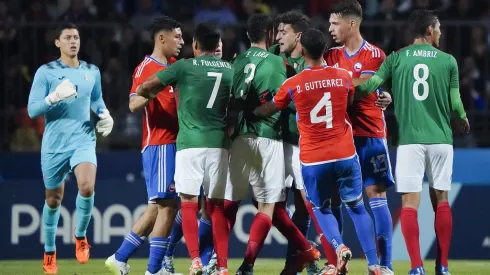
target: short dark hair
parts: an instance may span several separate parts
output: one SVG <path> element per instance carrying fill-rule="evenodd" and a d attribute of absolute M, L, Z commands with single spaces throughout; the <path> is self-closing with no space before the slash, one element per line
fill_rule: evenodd
<path fill-rule="evenodd" d="M 57 33 L 56 39 L 59 39 L 63 31 L 63 30 L 70 29 L 76 29 L 78 32 L 79 30 L 76 24 L 69 22 L 62 22 L 64 23 L 60 23 L 56 28 L 56 35 Z"/>
<path fill-rule="evenodd" d="M 300 42 L 302 47 L 306 52 L 309 57 L 313 59 L 320 59 L 323 55 L 326 50 L 328 41 L 324 33 L 319 30 L 315 28 L 309 28 L 302 33 Z"/>
<path fill-rule="evenodd" d="M 153 39 L 154 39 L 156 34 L 161 31 L 172 31 L 177 28 L 181 28 L 181 23 L 175 20 L 168 16 L 162 16 L 153 20 L 152 24 L 149 28 L 150 33 Z"/>
<path fill-rule="evenodd" d="M 428 27 L 431 26 L 435 27 L 435 26 L 438 21 L 437 11 L 433 10 L 420 9 L 413 11 L 410 15 L 408 19 L 409 28 L 410 32 L 413 36 L 413 38 L 424 37 Z"/>
<path fill-rule="evenodd" d="M 266 40 L 268 36 L 268 32 L 272 30 L 274 26 L 274 23 L 271 16 L 263 14 L 252 14 L 247 21 L 247 32 L 251 43 L 257 43 L 262 42 Z"/>
<path fill-rule="evenodd" d="M 349 16 L 353 16 L 357 17 L 362 20 L 363 18 L 363 12 L 362 8 L 360 4 L 357 0 L 340 0 L 331 8 L 330 13 L 331 14 L 337 14 L 341 16 L 342 17 Z"/>
<path fill-rule="evenodd" d="M 195 27 L 193 39 L 199 43 L 200 47 L 203 51 L 215 51 L 218 46 L 220 38 L 220 33 L 214 24 L 206 23 L 200 23 Z"/>
<path fill-rule="evenodd" d="M 309 17 L 304 14 L 299 10 L 292 10 L 281 14 L 276 18 L 277 24 L 283 23 L 284 24 L 290 24 L 295 33 L 303 32 L 304 31 L 310 27 L 311 23 L 311 21 Z"/>

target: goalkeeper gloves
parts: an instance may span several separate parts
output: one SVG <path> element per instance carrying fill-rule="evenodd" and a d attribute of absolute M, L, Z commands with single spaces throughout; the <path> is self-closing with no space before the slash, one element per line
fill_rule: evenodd
<path fill-rule="evenodd" d="M 100 132 L 104 138 L 105 137 L 108 136 L 111 132 L 113 128 L 114 122 L 112 117 L 107 109 L 103 109 L 101 113 L 98 115 L 100 119 L 96 124 L 96 128 L 99 134 Z"/>
<path fill-rule="evenodd" d="M 55 90 L 46 96 L 45 101 L 48 105 L 53 105 L 59 102 L 67 99 L 72 97 L 76 97 L 77 96 L 77 92 L 75 86 L 67 79 L 66 79 L 57 86 Z"/>

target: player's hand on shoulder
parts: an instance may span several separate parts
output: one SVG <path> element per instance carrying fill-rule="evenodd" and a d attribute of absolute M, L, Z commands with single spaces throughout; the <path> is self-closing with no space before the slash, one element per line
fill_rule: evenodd
<path fill-rule="evenodd" d="M 114 121 L 110 114 L 110 113 L 107 109 L 103 109 L 98 115 L 99 116 L 99 120 L 96 124 L 96 128 L 98 133 L 101 133 L 103 137 L 105 137 L 109 135 L 113 129 Z"/>
<path fill-rule="evenodd" d="M 382 93 L 378 95 L 378 99 L 376 100 L 375 105 L 381 108 L 382 108 L 383 111 L 391 104 L 392 100 L 391 95 L 387 92 L 383 91 Z"/>
<path fill-rule="evenodd" d="M 75 85 L 72 83 L 67 79 L 66 79 L 60 83 L 55 89 L 55 90 L 46 96 L 45 101 L 48 105 L 52 105 L 64 100 L 68 99 L 72 97 L 76 97 L 77 93 Z"/>

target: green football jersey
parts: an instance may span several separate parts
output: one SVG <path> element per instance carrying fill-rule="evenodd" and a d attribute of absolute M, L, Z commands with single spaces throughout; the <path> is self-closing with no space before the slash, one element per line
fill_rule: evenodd
<path fill-rule="evenodd" d="M 293 102 L 291 102 L 288 108 L 281 111 L 281 115 L 280 117 L 281 121 L 282 135 L 283 141 L 294 145 L 298 145 L 299 139 L 299 131 L 297 125 L 296 110 Z M 275 44 L 269 48 L 269 52 L 273 53 L 280 56 L 287 62 L 288 67 L 288 77 L 294 76 L 293 72 L 296 74 L 304 70 L 306 64 L 302 55 L 296 58 L 289 56 L 284 53 L 280 53 L 279 44 Z"/>
<path fill-rule="evenodd" d="M 459 92 L 458 66 L 454 57 L 428 44 L 414 44 L 395 52 L 388 56 L 376 74 L 370 80 L 355 88 L 357 94 L 375 90 L 387 79 L 392 78 L 392 86 L 395 115 L 398 124 L 399 138 L 399 145 L 412 144 L 452 144 L 451 113 L 454 99 L 452 90 L 456 91 L 460 103 Z"/>
<path fill-rule="evenodd" d="M 265 50 L 257 47 L 252 47 L 236 57 L 232 62 L 234 70 L 233 90 L 234 98 L 238 101 L 239 111 L 237 130 L 239 135 L 253 134 L 259 137 L 263 137 L 277 140 L 281 140 L 281 130 L 279 118 L 279 113 L 267 118 L 259 118 L 252 113 L 261 103 L 260 98 L 263 92 L 268 91 L 274 95 L 286 79 L 286 70 L 282 58 L 272 54 Z"/>
<path fill-rule="evenodd" d="M 179 125 L 179 132 L 177 138 L 177 150 L 189 148 L 228 148 L 229 140 L 226 128 L 226 121 L 227 111 L 233 83 L 233 69 L 231 64 L 218 58 L 213 55 L 203 55 L 198 57 L 189 59 L 181 59 L 166 69 L 155 74 L 164 85 L 171 85 L 177 87 L 177 109 Z"/>

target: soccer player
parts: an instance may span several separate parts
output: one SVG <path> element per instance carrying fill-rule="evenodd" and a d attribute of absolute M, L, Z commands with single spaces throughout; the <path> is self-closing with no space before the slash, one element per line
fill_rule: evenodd
<path fill-rule="evenodd" d="M 350 210 L 349 213 L 354 223 L 361 244 L 368 260 L 368 270 L 370 275 L 380 275 L 375 242 L 373 238 L 374 230 L 372 221 L 364 206 L 362 195 L 362 185 L 360 167 L 353 142 L 350 123 L 346 119 L 348 102 L 352 103 L 354 90 L 351 77 L 346 70 L 323 66 L 323 55 L 328 41 L 321 31 L 314 29 L 307 29 L 302 34 L 300 42 L 307 66 L 304 71 L 289 79 L 282 85 L 272 101 L 256 109 L 254 113 L 259 116 L 266 117 L 288 107 L 289 103 L 294 102 L 297 111 L 299 132 L 301 136 L 300 143 L 300 157 L 302 168 L 302 174 L 308 200 L 312 203 L 314 214 L 326 238 L 336 250 L 338 259 L 336 270 L 328 273 L 321 272 L 320 274 L 335 274 L 345 266 L 352 256 L 350 249 L 344 245 L 337 222 L 331 211 L 330 205 L 331 193 L 335 186 L 339 187 L 341 198 Z"/>
<path fill-rule="evenodd" d="M 174 182 L 176 144 L 178 129 L 177 112 L 175 98 L 172 87 L 165 87 L 164 91 L 151 101 L 143 97 L 136 95 L 135 91 L 138 86 L 155 73 L 168 67 L 169 59 L 178 55 L 184 43 L 180 23 L 167 16 L 163 16 L 154 20 L 150 29 L 154 42 L 154 48 L 152 54 L 146 57 L 136 68 L 133 75 L 133 83 L 129 98 L 129 109 L 133 112 L 144 110 L 142 114 L 143 124 L 142 156 L 148 199 L 148 207 L 144 214 L 137 221 L 117 252 L 106 260 L 106 265 L 114 275 L 126 274 L 130 271 L 127 262 L 130 257 L 143 242 L 143 239 L 151 233 L 150 250 L 147 274 L 167 274 L 162 272 L 162 261 L 169 243 L 169 237 L 177 209 L 177 195 Z"/>
<path fill-rule="evenodd" d="M 376 105 L 378 98 L 378 93 L 373 93 L 368 97 L 355 101 L 349 111 L 349 116 L 352 123 L 355 144 L 361 166 L 363 181 L 364 186 L 374 218 L 376 233 L 377 244 L 379 251 L 382 274 L 387 275 L 393 274 L 392 257 L 392 218 L 388 206 L 386 195 L 386 190 L 394 185 L 386 139 L 386 125 L 382 108 Z M 335 42 L 343 45 L 340 47 L 332 48 L 324 55 L 327 65 L 347 69 L 354 79 L 366 79 L 371 77 L 378 69 L 385 58 L 384 52 L 380 49 L 364 40 L 359 29 L 363 14 L 361 5 L 355 0 L 345 0 L 337 3 L 331 10 L 329 30 Z M 339 203 L 336 207 L 339 211 L 338 220 L 342 233 L 342 220 Z M 382 93 L 382 97 L 387 96 L 387 93 Z"/>
<path fill-rule="evenodd" d="M 273 38 L 273 20 L 269 15 L 255 14 L 248 18 L 247 27 L 247 32 L 252 46 L 233 60 L 233 66 L 235 70 L 233 92 L 239 114 L 236 129 L 236 136 L 231 147 L 230 162 L 230 177 L 226 192 L 226 200 L 239 203 L 247 197 L 249 186 L 252 185 L 253 198 L 257 205 L 258 211 L 251 226 L 248 244 L 243 262 L 236 274 L 251 274 L 255 260 L 273 224 L 289 241 L 294 243 L 300 252 L 295 268 L 301 271 L 305 264 L 311 263 L 318 259 L 320 254 L 305 238 L 290 219 L 285 209 L 284 160 L 283 146 L 281 140 L 279 114 L 269 118 L 258 118 L 253 115 L 253 110 L 258 106 L 272 99 L 272 95 L 286 78 L 286 72 L 283 59 L 266 51 L 269 43 Z"/>
<path fill-rule="evenodd" d="M 410 275 L 425 274 L 419 246 L 419 230 L 417 216 L 417 211 L 420 201 L 424 172 L 427 174 L 430 188 L 430 197 L 435 213 L 435 229 L 438 247 L 436 262 L 436 275 L 449 275 L 448 266 L 448 254 L 450 245 L 452 226 L 452 215 L 448 200 L 448 192 L 451 188 L 453 157 L 453 142 L 451 124 L 451 113 L 455 112 L 459 119 L 460 130 L 467 134 L 470 127 L 459 93 L 458 66 L 454 57 L 438 49 L 441 32 L 438 17 L 434 12 L 426 10 L 415 10 L 408 19 L 410 29 L 414 37 L 413 44 L 389 55 L 376 74 L 366 82 L 356 88 L 356 96 L 368 96 L 388 79 L 392 77 L 393 97 L 395 101 L 395 115 L 399 125 L 399 139 L 397 151 L 397 162 L 395 174 L 397 183 L 397 192 L 402 193 L 401 227 L 411 262 Z"/>
<path fill-rule="evenodd" d="M 295 211 L 292 218 L 295 225 L 299 228 L 303 235 L 307 236 L 311 222 L 310 217 L 315 218 L 313 214 L 309 215 L 307 204 L 303 181 L 301 174 L 301 167 L 299 157 L 299 149 L 298 144 L 299 138 L 299 134 L 297 126 L 296 111 L 294 104 L 290 104 L 289 107 L 281 111 L 281 120 L 283 144 L 285 157 L 286 181 L 286 186 L 292 190 L 294 194 Z M 278 43 L 269 48 L 269 51 L 281 56 L 287 63 L 287 76 L 291 77 L 304 70 L 306 64 L 302 55 L 300 39 L 301 33 L 309 27 L 311 23 L 309 18 L 298 10 L 293 10 L 277 16 L 276 22 L 278 25 L 278 32 L 276 36 Z M 337 263 L 336 252 L 324 237 L 317 223 L 314 222 L 317 232 L 320 236 L 322 247 L 327 258 L 327 262 L 333 263 Z M 285 270 L 294 262 L 296 253 L 296 248 L 292 242 L 289 242 L 286 259 Z M 313 274 L 319 273 L 319 269 L 316 262 L 314 264 L 307 266 L 307 274 Z M 340 214 L 340 207 L 333 207 L 332 211 L 335 215 Z M 335 268 L 327 263 L 323 269 Z"/>
<path fill-rule="evenodd" d="M 176 86 L 178 90 L 178 107 L 179 133 L 177 139 L 176 170 L 175 177 L 176 189 L 181 199 L 182 227 L 187 246 L 192 262 L 190 269 L 190 274 L 199 275 L 203 273 L 203 267 L 199 252 L 198 235 L 198 225 L 196 219 L 198 208 L 198 197 L 202 186 L 208 199 L 207 208 L 211 216 L 213 234 L 218 261 L 217 266 L 219 275 L 227 275 L 228 241 L 229 231 L 228 222 L 224 215 L 224 196 L 226 184 L 229 139 L 226 126 L 227 109 L 230 97 L 233 79 L 233 70 L 230 64 L 220 59 L 214 55 L 219 43 L 220 35 L 214 26 L 206 24 L 200 24 L 195 28 L 193 46 L 195 58 L 178 61 L 166 69 L 149 78 L 137 88 L 136 93 L 147 98 L 152 98 L 161 91 L 163 87 L 170 85 Z"/>
<path fill-rule="evenodd" d="M 64 182 L 68 173 L 74 172 L 79 190 L 76 200 L 76 226 L 74 234 L 76 246 L 76 257 L 79 263 L 84 264 L 88 262 L 90 254 L 90 247 L 85 234 L 90 221 L 94 202 L 94 189 L 97 163 L 95 150 L 96 140 L 93 123 L 90 118 L 90 109 L 100 118 L 95 127 L 105 138 L 112 130 L 114 122 L 102 98 L 101 80 L 100 71 L 96 66 L 78 59 L 78 53 L 80 49 L 80 36 L 76 24 L 66 23 L 57 28 L 55 44 L 60 50 L 60 58 L 41 66 L 36 72 L 30 92 L 28 104 L 28 113 L 31 118 L 44 116 L 46 125 L 43 137 L 41 152 L 41 168 L 46 189 L 45 196 L 45 202 L 42 215 L 45 240 L 43 270 L 45 274 L 57 274 L 56 251 L 55 240 L 57 227 L 60 215 L 60 206 L 64 193 Z"/>

